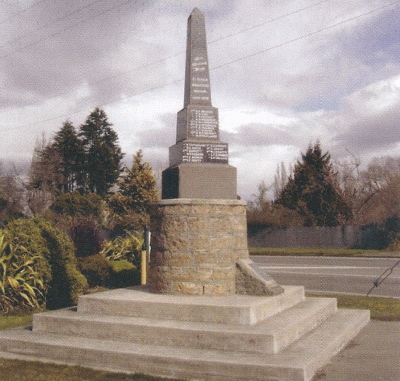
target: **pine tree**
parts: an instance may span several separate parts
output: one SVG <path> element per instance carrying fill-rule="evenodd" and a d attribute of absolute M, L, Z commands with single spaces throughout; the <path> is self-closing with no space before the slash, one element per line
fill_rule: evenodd
<path fill-rule="evenodd" d="M 118 182 L 119 191 L 112 195 L 109 199 L 109 205 L 118 216 L 128 224 L 144 224 L 148 222 L 149 203 L 158 199 L 158 192 L 156 186 L 156 182 L 149 164 L 143 161 L 142 151 L 140 149 L 134 156 L 131 168 L 126 168 L 123 175 L 120 178 Z"/>
<path fill-rule="evenodd" d="M 108 191 L 116 182 L 121 172 L 121 162 L 123 155 L 118 144 L 118 137 L 112 126 L 108 121 L 107 115 L 103 110 L 96 108 L 87 118 L 85 124 L 81 125 L 79 135 L 81 139 L 85 153 L 85 180 L 86 188 L 95 193 L 104 196 Z"/>
<path fill-rule="evenodd" d="M 296 163 L 293 174 L 290 178 L 280 194 L 277 203 L 297 212 L 304 217 L 306 226 L 335 226 L 351 217 L 351 210 L 345 202 L 337 181 L 337 175 L 331 163 L 331 158 L 328 152 L 323 154 L 321 148 L 319 141 L 313 148 L 310 144 L 306 153 L 302 155 L 302 160 Z"/>
<path fill-rule="evenodd" d="M 66 121 L 61 128 L 55 135 L 53 146 L 60 158 L 61 162 L 60 169 L 63 180 L 61 184 L 57 187 L 64 193 L 73 191 L 79 188 L 83 184 L 84 169 L 83 165 L 84 161 L 84 152 L 82 143 L 74 126 L 70 121 Z"/>

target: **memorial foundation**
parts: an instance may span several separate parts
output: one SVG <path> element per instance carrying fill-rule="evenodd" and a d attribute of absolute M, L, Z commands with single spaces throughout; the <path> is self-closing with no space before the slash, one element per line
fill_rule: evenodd
<path fill-rule="evenodd" d="M 164 200 L 154 205 L 152 216 L 152 233 L 154 238 L 152 242 L 152 256 L 150 264 L 149 284 L 152 291 L 161 293 L 203 295 L 217 295 L 234 294 L 236 290 L 236 261 L 241 258 L 248 258 L 245 202 L 235 200 L 173 199 L 175 200 Z"/>

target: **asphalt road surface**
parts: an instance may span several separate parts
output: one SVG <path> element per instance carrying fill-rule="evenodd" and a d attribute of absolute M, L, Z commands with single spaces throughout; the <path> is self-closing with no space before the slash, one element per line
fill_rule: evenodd
<path fill-rule="evenodd" d="M 308 292 L 327 292 L 348 293 L 366 295 L 368 291 L 372 288 L 376 279 L 386 270 L 385 275 L 389 273 L 389 268 L 399 261 L 399 258 L 365 258 L 321 257 L 279 256 L 252 256 L 252 260 L 260 267 L 266 270 L 272 278 L 282 285 L 303 285 Z M 400 298 L 400 263 L 379 287 L 374 289 L 370 294 L 372 296 L 387 296 Z"/>

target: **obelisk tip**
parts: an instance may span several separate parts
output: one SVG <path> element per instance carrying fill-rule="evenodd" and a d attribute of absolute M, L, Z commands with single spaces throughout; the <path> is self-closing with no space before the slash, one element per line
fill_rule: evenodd
<path fill-rule="evenodd" d="M 203 15 L 199 8 L 195 7 L 197 8 L 194 8 L 192 12 L 191 11 L 191 16 Z"/>

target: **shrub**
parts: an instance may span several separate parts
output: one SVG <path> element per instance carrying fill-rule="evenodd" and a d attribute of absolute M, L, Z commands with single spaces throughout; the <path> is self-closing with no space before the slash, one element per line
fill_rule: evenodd
<path fill-rule="evenodd" d="M 0 310 L 7 312 L 18 309 L 38 309 L 44 306 L 45 302 L 45 295 L 47 288 L 46 279 L 49 275 L 45 259 L 40 255 L 34 255 L 21 245 L 17 244 L 11 244 L 10 239 L 4 232 L 0 232 Z"/>
<path fill-rule="evenodd" d="M 131 263 L 125 260 L 119 260 L 115 261 L 110 261 L 112 268 L 112 274 L 111 281 L 109 286 L 115 288 L 135 286 L 140 284 L 140 271 Z"/>
<path fill-rule="evenodd" d="M 47 308 L 52 309 L 62 308 L 77 304 L 78 296 L 84 293 L 88 286 L 86 278 L 79 272 L 77 260 L 75 256 L 73 243 L 67 235 L 55 227 L 49 222 L 42 219 L 35 219 L 36 224 L 39 226 L 42 236 L 45 240 L 50 254 L 47 258 L 51 267 L 52 278 L 49 284 L 49 289 L 47 295 Z"/>
<path fill-rule="evenodd" d="M 101 253 L 93 255 L 84 257 L 79 257 L 78 260 L 79 269 L 86 278 L 90 287 L 103 286 L 107 287 L 109 286 L 113 270 L 110 261 Z"/>
<path fill-rule="evenodd" d="M 16 266 L 24 266 L 22 259 L 31 257 L 35 258 L 33 270 L 38 280 L 43 283 L 43 287 L 40 289 L 43 294 L 43 300 L 39 298 L 39 306 L 44 307 L 46 301 L 46 307 L 51 309 L 67 307 L 77 303 L 78 296 L 84 292 L 87 287 L 87 283 L 85 277 L 78 271 L 76 258 L 74 254 L 74 248 L 72 243 L 68 236 L 56 228 L 49 222 L 40 218 L 33 219 L 19 219 L 9 223 L 4 231 L 5 235 L 21 261 L 17 262 Z"/>
<path fill-rule="evenodd" d="M 86 257 L 78 258 L 80 271 L 86 276 L 90 287 L 105 287 L 110 288 L 134 286 L 140 284 L 140 272 L 133 264 L 125 260 L 111 261 L 106 258 L 102 252 L 98 254 Z"/>
<path fill-rule="evenodd" d="M 78 258 L 83 257 L 92 256 L 98 253 L 101 249 L 102 244 L 103 240 L 100 233 L 100 230 L 95 222 L 91 218 L 87 217 L 80 217 L 73 220 L 72 225 L 70 229 L 70 235 L 75 247 L 76 251 L 76 255 Z"/>
<path fill-rule="evenodd" d="M 49 258 L 50 254 L 46 240 L 42 237 L 40 229 L 38 225 L 33 220 L 25 218 L 20 218 L 7 224 L 4 230 L 5 238 L 10 245 L 14 247 L 17 252 L 16 255 L 20 255 L 23 256 L 28 255 L 35 258 L 34 269 L 40 279 L 42 279 L 47 291 L 47 286 L 51 279 L 51 269 L 50 265 L 46 259 Z"/>

